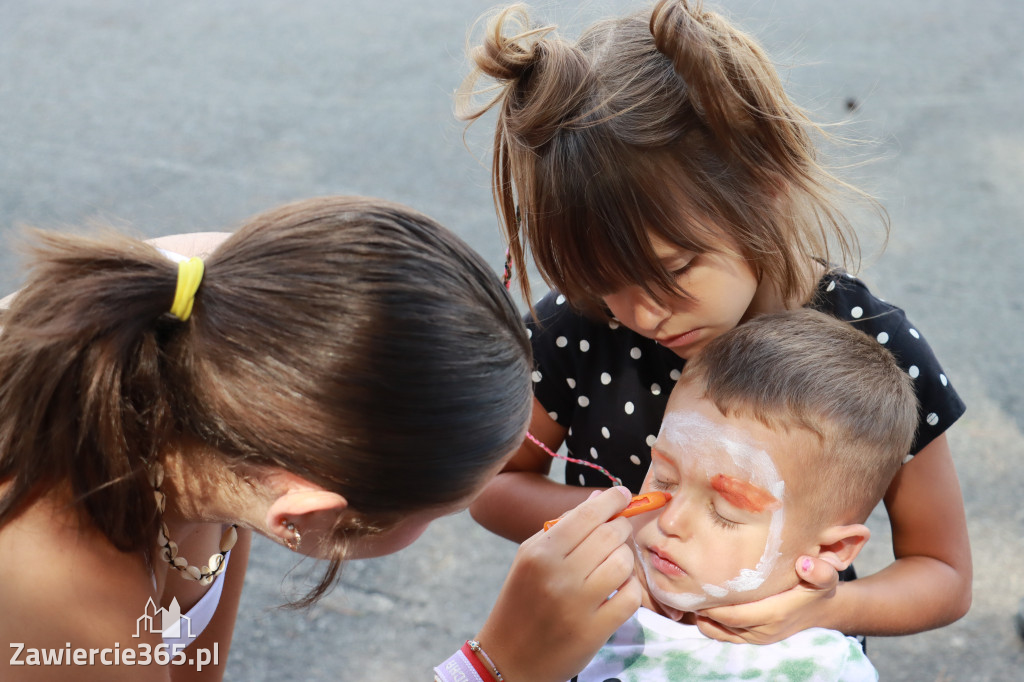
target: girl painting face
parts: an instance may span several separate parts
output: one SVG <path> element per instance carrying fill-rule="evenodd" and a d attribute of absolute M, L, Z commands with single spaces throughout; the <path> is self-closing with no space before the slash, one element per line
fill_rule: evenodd
<path fill-rule="evenodd" d="M 726 418 L 711 401 L 699 397 L 694 387 L 680 384 L 673 393 L 660 434 L 652 450 L 652 463 L 642 490 L 661 490 L 672 493 L 672 500 L 657 514 L 647 514 L 633 518 L 635 544 L 643 579 L 654 604 L 671 617 L 678 618 L 681 612 L 757 600 L 792 587 L 797 581 L 793 567 L 795 559 L 811 539 L 800 519 L 787 519 L 786 511 L 796 511 L 786 503 L 786 486 L 775 460 L 789 458 L 795 449 L 814 447 L 813 436 L 801 429 L 773 430 L 755 419 L 733 415 Z"/>

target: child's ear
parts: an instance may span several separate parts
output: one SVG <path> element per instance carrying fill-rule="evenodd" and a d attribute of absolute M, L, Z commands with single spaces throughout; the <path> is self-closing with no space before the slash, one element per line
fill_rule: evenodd
<path fill-rule="evenodd" d="M 832 526 L 825 529 L 818 537 L 818 558 L 833 566 L 838 571 L 847 568 L 854 560 L 870 537 L 870 531 L 864 524 L 850 524 L 852 525 Z"/>
<path fill-rule="evenodd" d="M 290 538 L 285 525 L 290 522 L 302 529 L 308 529 L 312 526 L 331 524 L 339 513 L 348 508 L 348 502 L 343 496 L 327 490 L 296 475 L 281 471 L 269 475 L 267 479 L 274 498 L 266 513 L 266 523 L 268 528 L 283 541 Z"/>

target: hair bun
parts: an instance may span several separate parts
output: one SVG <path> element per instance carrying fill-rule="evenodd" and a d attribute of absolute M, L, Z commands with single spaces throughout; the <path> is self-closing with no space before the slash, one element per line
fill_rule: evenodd
<path fill-rule="evenodd" d="M 734 130 L 750 122 L 750 106 L 730 72 L 742 64 L 742 59 L 737 59 L 744 46 L 738 45 L 731 39 L 733 32 L 717 25 L 721 20 L 716 14 L 704 12 L 700 2 L 693 8 L 684 0 L 662 0 L 654 9 L 650 22 L 650 28 L 657 50 L 672 61 L 673 68 L 686 84 L 694 107 L 719 138 L 723 131 Z"/>
<path fill-rule="evenodd" d="M 554 26 L 538 27 L 531 27 L 527 6 L 520 4 L 516 4 L 503 9 L 488 20 L 482 43 L 471 51 L 471 55 L 476 67 L 484 74 L 500 81 L 513 81 L 522 77 L 536 62 L 543 50 L 542 43 L 546 34 L 554 30 Z"/>
<path fill-rule="evenodd" d="M 507 132 L 525 145 L 536 148 L 548 143 L 563 126 L 579 117 L 588 93 L 591 71 L 588 61 L 576 46 L 554 35 L 555 25 L 532 26 L 526 6 L 519 3 L 503 9 L 489 20 L 482 43 L 470 52 L 476 68 L 466 79 L 460 93 L 460 116 L 469 120 L 477 118 L 496 104 L 501 108 Z M 470 103 L 473 95 L 487 90 L 472 92 L 477 76 L 488 76 L 498 81 L 498 93 L 481 106 L 475 107 Z"/>

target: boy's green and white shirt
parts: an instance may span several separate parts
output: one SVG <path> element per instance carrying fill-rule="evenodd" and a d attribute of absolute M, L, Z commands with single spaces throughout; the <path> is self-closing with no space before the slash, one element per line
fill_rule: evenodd
<path fill-rule="evenodd" d="M 783 641 L 769 645 L 735 644 L 710 639 L 701 634 L 696 626 L 677 623 L 642 607 L 606 643 L 591 662 L 572 682 L 674 682 L 703 680 L 749 682 L 860 682 L 877 680 L 879 675 L 856 640 L 833 630 L 814 628 L 800 632 Z"/>

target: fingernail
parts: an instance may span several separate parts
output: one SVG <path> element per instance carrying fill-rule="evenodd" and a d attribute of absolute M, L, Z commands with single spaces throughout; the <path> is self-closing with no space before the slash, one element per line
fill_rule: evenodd
<path fill-rule="evenodd" d="M 633 496 L 631 492 L 627 487 L 623 486 L 615 486 L 615 489 L 619 490 L 626 498 L 627 500 L 631 500 Z"/>
<path fill-rule="evenodd" d="M 595 490 L 589 495 L 588 500 L 592 499 L 596 496 L 600 495 L 602 491 L 598 490 Z"/>
<path fill-rule="evenodd" d="M 801 568 L 805 573 L 810 572 L 813 566 L 813 563 L 811 559 L 807 557 L 803 557 L 801 564 Z"/>

